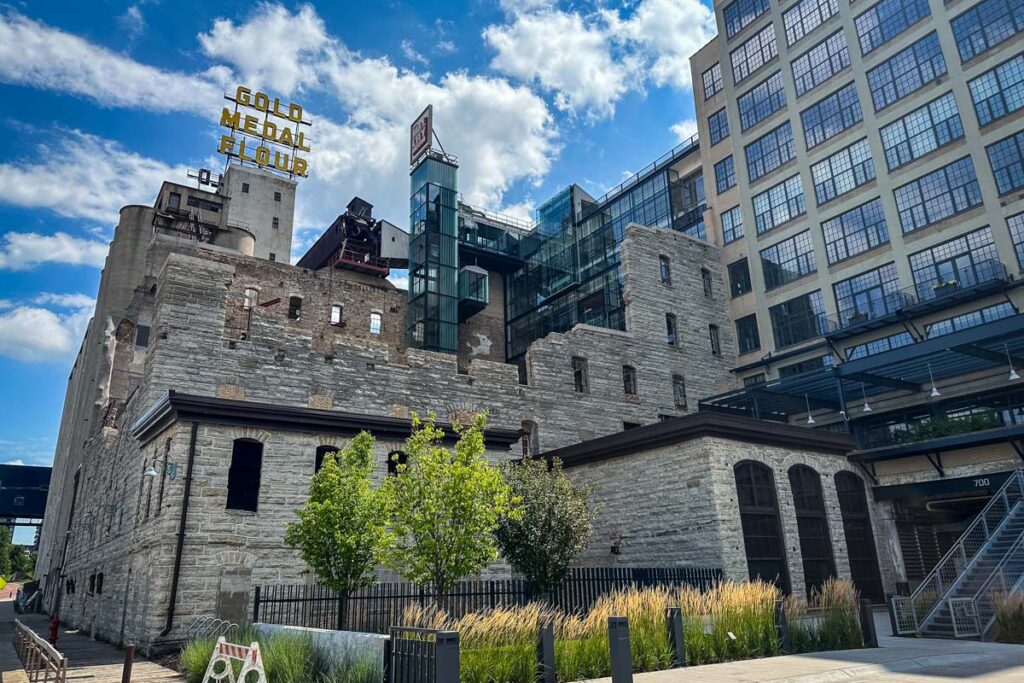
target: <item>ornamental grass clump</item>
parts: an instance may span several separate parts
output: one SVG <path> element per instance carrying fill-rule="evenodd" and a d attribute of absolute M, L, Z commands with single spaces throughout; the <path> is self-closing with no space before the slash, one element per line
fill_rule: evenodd
<path fill-rule="evenodd" d="M 848 649 L 862 647 L 863 639 L 859 619 L 859 596 L 851 582 L 830 578 L 823 583 L 820 589 L 813 591 L 808 602 L 798 601 L 790 595 L 784 603 L 789 626 L 790 645 L 793 652 L 806 652 Z"/>
<path fill-rule="evenodd" d="M 996 622 L 999 628 L 998 641 L 1009 643 L 1024 643 L 1024 595 L 1018 593 L 1014 595 L 1002 595 L 995 598 L 996 615 Z"/>
<path fill-rule="evenodd" d="M 705 591 L 690 587 L 679 588 L 676 596 L 684 618 L 687 664 L 694 665 L 777 655 L 780 650 L 774 615 L 776 602 L 781 594 L 773 584 L 758 580 L 751 582 L 722 581 Z"/>

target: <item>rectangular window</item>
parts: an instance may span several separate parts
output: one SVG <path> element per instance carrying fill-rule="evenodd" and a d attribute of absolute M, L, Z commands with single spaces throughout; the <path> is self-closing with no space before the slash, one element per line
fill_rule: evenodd
<path fill-rule="evenodd" d="M 801 0 L 796 5 L 784 12 L 783 19 L 787 41 L 787 45 L 791 46 L 813 30 L 838 13 L 838 0 Z"/>
<path fill-rule="evenodd" d="M 279 229 L 279 218 L 277 217 L 273 217 L 272 220 L 272 229 Z"/>
<path fill-rule="evenodd" d="M 812 90 L 832 77 L 850 66 L 850 56 L 844 33 L 841 29 L 793 60 L 791 64 L 797 95 L 801 96 Z"/>
<path fill-rule="evenodd" d="M 833 284 L 841 326 L 850 326 L 886 315 L 914 302 L 908 299 L 900 290 L 895 263 L 889 263 Z"/>
<path fill-rule="evenodd" d="M 722 352 L 721 347 L 720 331 L 718 326 L 713 324 L 709 326 L 709 335 L 712 355 L 721 355 Z"/>
<path fill-rule="evenodd" d="M 867 137 L 837 152 L 811 167 L 811 172 L 817 205 L 821 205 L 847 193 L 875 179 L 875 171 Z"/>
<path fill-rule="evenodd" d="M 624 394 L 628 396 L 637 396 L 637 387 L 636 370 L 632 366 L 624 365 L 622 368 Z"/>
<path fill-rule="evenodd" d="M 168 194 L 168 201 L 167 205 L 169 209 L 180 209 L 181 199 L 181 193 L 173 192 Z"/>
<path fill-rule="evenodd" d="M 765 282 L 765 289 L 770 290 L 801 278 L 817 271 L 810 231 L 805 231 L 792 237 L 760 251 L 761 264 Z"/>
<path fill-rule="evenodd" d="M 704 99 L 707 100 L 723 89 L 723 82 L 720 64 L 721 63 L 717 62 L 702 73 Z"/>
<path fill-rule="evenodd" d="M 716 192 L 720 194 L 732 187 L 736 184 L 735 167 L 732 154 L 714 165 Z"/>
<path fill-rule="evenodd" d="M 889 170 L 893 170 L 914 161 L 951 142 L 964 137 L 964 131 L 954 96 L 951 92 L 913 111 L 879 130 Z"/>
<path fill-rule="evenodd" d="M 980 125 L 984 126 L 1017 111 L 1024 107 L 1024 52 L 972 80 L 968 84 L 972 100 Z"/>
<path fill-rule="evenodd" d="M 905 346 L 914 343 L 914 338 L 907 332 L 901 332 L 875 340 L 846 348 L 847 360 L 853 360 L 869 356 Z"/>
<path fill-rule="evenodd" d="M 271 263 L 276 261 L 276 254 L 272 252 L 271 251 L 268 255 L 268 259 Z"/>
<path fill-rule="evenodd" d="M 256 512 L 258 508 L 258 500 L 261 477 L 263 446 L 260 442 L 245 439 L 236 439 L 233 444 L 230 466 L 228 472 L 226 509 L 240 510 Z"/>
<path fill-rule="evenodd" d="M 281 201 L 282 196 L 280 192 L 278 192 L 274 191 L 274 201 L 279 202 Z"/>
<path fill-rule="evenodd" d="M 721 214 L 721 218 L 724 244 L 729 244 L 743 237 L 742 213 L 739 206 L 735 206 Z"/>
<path fill-rule="evenodd" d="M 741 354 L 752 352 L 760 348 L 760 342 L 756 314 L 751 314 L 738 319 L 735 324 L 736 328 L 738 348 Z"/>
<path fill-rule="evenodd" d="M 739 97 L 737 101 L 741 124 L 741 129 L 745 131 L 785 107 L 786 102 L 781 71 L 776 73 Z"/>
<path fill-rule="evenodd" d="M 662 283 L 670 286 L 672 281 L 671 276 L 671 268 L 670 259 L 663 255 L 659 257 L 660 278 Z"/>
<path fill-rule="evenodd" d="M 991 168 L 1000 194 L 1005 194 L 1024 187 L 1024 132 L 1020 132 L 990 145 L 986 148 Z"/>
<path fill-rule="evenodd" d="M 744 377 L 743 379 L 743 383 L 745 387 L 754 386 L 760 384 L 764 384 L 767 379 L 765 373 L 757 373 L 757 374 Z"/>
<path fill-rule="evenodd" d="M 769 23 L 755 35 L 730 52 L 734 84 L 737 85 L 777 56 L 777 48 L 774 24 Z"/>
<path fill-rule="evenodd" d="M 141 347 L 147 347 L 149 342 L 151 327 L 144 325 L 137 325 L 135 332 L 135 345 Z"/>
<path fill-rule="evenodd" d="M 795 147 L 791 125 L 788 121 L 746 146 L 745 152 L 747 162 L 749 181 L 753 182 L 780 167 L 795 157 Z"/>
<path fill-rule="evenodd" d="M 571 360 L 574 388 L 575 392 L 580 393 L 587 393 L 589 390 L 588 365 L 586 358 L 573 356 Z"/>
<path fill-rule="evenodd" d="M 769 10 L 769 0 L 737 0 L 725 7 L 723 11 L 727 32 L 727 37 L 731 38 L 762 14 Z"/>
<path fill-rule="evenodd" d="M 370 315 L 370 323 L 369 330 L 371 334 L 378 335 L 382 333 L 382 313 L 374 311 Z"/>
<path fill-rule="evenodd" d="M 947 241 L 935 246 L 910 255 L 909 262 L 919 300 L 930 300 L 951 292 L 1002 276 L 1005 272 L 998 260 L 998 254 L 989 228 L 985 227 Z"/>
<path fill-rule="evenodd" d="M 890 242 L 883 208 L 880 199 L 876 199 L 854 208 L 822 223 L 822 227 L 829 264 L 833 264 Z"/>
<path fill-rule="evenodd" d="M 222 206 L 220 203 L 207 200 L 199 197 L 189 196 L 186 202 L 188 206 L 198 208 L 202 210 L 216 213 L 221 211 Z"/>
<path fill-rule="evenodd" d="M 861 47 L 862 55 L 866 55 L 890 41 L 930 15 L 930 8 L 927 0 L 882 0 L 856 18 L 855 25 Z"/>
<path fill-rule="evenodd" d="M 335 304 L 331 306 L 330 324 L 335 326 L 339 326 L 343 321 L 343 309 L 342 305 Z"/>
<path fill-rule="evenodd" d="M 666 339 L 668 344 L 674 346 L 678 345 L 677 325 L 676 316 L 673 314 L 669 313 L 665 315 L 666 329 Z"/>
<path fill-rule="evenodd" d="M 752 201 L 755 219 L 756 234 L 762 234 L 772 229 L 804 214 L 806 210 L 804 195 L 800 175 L 795 175 L 764 192 L 754 196 Z"/>
<path fill-rule="evenodd" d="M 687 400 L 685 379 L 683 375 L 679 374 L 673 374 L 672 378 L 673 384 L 673 392 L 674 402 L 676 407 L 685 409 L 687 406 Z"/>
<path fill-rule="evenodd" d="M 708 117 L 708 122 L 710 133 L 711 144 L 714 145 L 729 136 L 729 131 L 728 120 L 725 107 Z"/>
<path fill-rule="evenodd" d="M 881 111 L 925 86 L 934 82 L 941 76 L 947 74 L 947 68 L 937 35 L 934 31 L 867 72 L 867 76 L 875 111 Z"/>
<path fill-rule="evenodd" d="M 862 120 L 862 111 L 854 83 L 850 83 L 801 112 L 801 119 L 804 131 L 806 147 L 809 150 L 857 124 Z"/>
<path fill-rule="evenodd" d="M 965 62 L 1007 40 L 1024 30 L 1024 4 L 1017 0 L 983 0 L 953 19 L 950 23 L 960 56 L 961 62 Z"/>
<path fill-rule="evenodd" d="M 827 330 L 827 323 L 822 295 L 818 289 L 780 304 L 770 307 L 769 311 L 775 343 L 777 349 L 796 344 L 819 336 Z"/>
<path fill-rule="evenodd" d="M 242 193 L 249 193 L 249 183 L 242 183 L 242 187 L 241 189 Z"/>
<path fill-rule="evenodd" d="M 749 273 L 748 260 L 745 257 L 729 265 L 728 270 L 730 285 L 731 296 L 734 298 L 745 294 L 752 290 L 751 281 Z"/>
<path fill-rule="evenodd" d="M 1016 315 L 1017 311 L 1010 302 L 1003 302 L 946 319 L 925 326 L 925 336 L 929 339 L 946 335 L 956 331 L 980 326 L 986 323 Z"/>
<path fill-rule="evenodd" d="M 833 366 L 833 360 L 831 355 L 824 355 L 787 365 L 778 368 L 779 378 L 785 378 Z"/>
<path fill-rule="evenodd" d="M 712 279 L 710 271 L 705 268 L 701 269 L 702 290 L 705 297 L 712 297 Z"/>
<path fill-rule="evenodd" d="M 299 320 L 301 317 L 302 297 L 293 296 L 289 298 L 288 319 Z"/>
<path fill-rule="evenodd" d="M 1018 261 L 1024 269 L 1024 213 L 1019 213 L 1008 218 L 1007 222 L 1018 260 Z"/>
<path fill-rule="evenodd" d="M 950 164 L 896 189 L 894 193 L 903 233 L 908 233 L 928 226 L 951 217 L 972 207 L 980 205 L 982 201 L 980 190 L 971 159 L 968 155 Z"/>

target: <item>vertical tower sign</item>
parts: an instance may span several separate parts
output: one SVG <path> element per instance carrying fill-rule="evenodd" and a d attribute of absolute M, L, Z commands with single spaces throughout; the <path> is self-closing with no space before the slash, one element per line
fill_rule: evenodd
<path fill-rule="evenodd" d="M 410 146 L 410 164 L 414 164 L 419 157 L 430 148 L 432 135 L 432 105 L 428 105 L 413 123 L 411 127 Z"/>

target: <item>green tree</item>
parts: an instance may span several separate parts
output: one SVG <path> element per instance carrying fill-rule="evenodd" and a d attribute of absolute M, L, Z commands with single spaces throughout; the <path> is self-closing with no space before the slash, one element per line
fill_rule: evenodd
<path fill-rule="evenodd" d="M 482 569 L 498 558 L 498 552 L 493 533 L 503 515 L 518 514 L 510 509 L 512 501 L 509 489 L 497 468 L 486 462 L 483 435 L 486 423 L 486 412 L 476 415 L 471 426 L 454 425 L 459 437 L 453 451 L 441 445 L 444 435 L 431 412 L 424 424 L 414 413 L 411 434 L 405 445 L 406 463 L 398 465 L 396 474 L 384 483 L 391 511 L 390 526 L 392 542 L 384 557 L 385 564 L 409 580 L 430 589 L 438 606 L 443 608 L 447 594 L 461 578 Z"/>
<path fill-rule="evenodd" d="M 372 483 L 374 437 L 367 432 L 360 432 L 341 452 L 325 455 L 321 468 L 313 477 L 309 498 L 304 507 L 296 511 L 298 521 L 287 524 L 285 542 L 299 550 L 302 558 L 315 572 L 319 581 L 347 599 L 355 589 L 372 584 L 376 580 L 372 572 L 387 541 L 387 508 L 385 495 Z"/>
<path fill-rule="evenodd" d="M 518 463 L 507 463 L 502 466 L 502 473 L 510 488 L 520 515 L 503 515 L 495 533 L 501 553 L 530 583 L 537 591 L 548 592 L 557 586 L 566 576 L 572 561 L 587 547 L 595 514 L 587 502 L 588 489 L 573 486 L 563 472 L 560 460 L 555 459 L 550 470 L 544 461 L 527 459 Z"/>
<path fill-rule="evenodd" d="M 19 545 L 11 545 L 9 550 L 10 566 L 10 571 L 11 575 L 19 572 L 31 576 L 34 570 L 34 559 L 33 555 L 25 550 L 25 548 Z"/>
<path fill-rule="evenodd" d="M 9 527 L 0 527 L 0 577 L 8 578 L 12 575 L 11 554 L 13 529 Z"/>

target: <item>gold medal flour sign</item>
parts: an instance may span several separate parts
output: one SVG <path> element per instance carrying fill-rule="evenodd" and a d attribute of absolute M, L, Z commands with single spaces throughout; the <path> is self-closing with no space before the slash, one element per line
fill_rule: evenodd
<path fill-rule="evenodd" d="M 282 104 L 279 98 L 271 98 L 263 92 L 254 93 L 248 88 L 239 85 L 234 96 L 226 95 L 225 99 L 233 103 L 234 107 L 225 106 L 222 111 L 220 125 L 232 131 L 220 137 L 219 152 L 231 158 L 294 176 L 308 177 L 308 159 L 300 154 L 311 151 L 306 133 L 311 124 L 303 120 L 303 107 L 297 103 Z"/>

